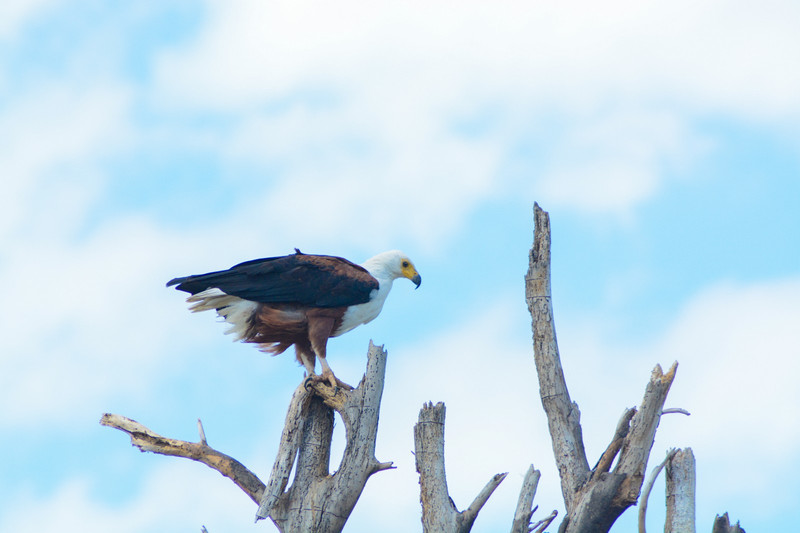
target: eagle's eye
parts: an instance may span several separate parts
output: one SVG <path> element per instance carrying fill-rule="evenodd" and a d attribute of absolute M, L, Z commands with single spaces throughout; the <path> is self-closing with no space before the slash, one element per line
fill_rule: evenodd
<path fill-rule="evenodd" d="M 409 262 L 407 261 L 403 261 L 402 264 L 403 267 L 406 268 L 409 266 Z"/>

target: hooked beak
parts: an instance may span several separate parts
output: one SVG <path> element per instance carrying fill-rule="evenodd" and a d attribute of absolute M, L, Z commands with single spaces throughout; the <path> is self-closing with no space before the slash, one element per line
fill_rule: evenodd
<path fill-rule="evenodd" d="M 415 290 L 418 289 L 421 283 L 421 277 L 417 272 L 411 279 L 410 277 L 411 281 L 415 284 Z"/>

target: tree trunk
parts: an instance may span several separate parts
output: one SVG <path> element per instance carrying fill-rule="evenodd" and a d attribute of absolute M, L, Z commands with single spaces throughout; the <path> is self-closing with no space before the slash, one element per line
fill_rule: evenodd
<path fill-rule="evenodd" d="M 529 256 L 529 268 L 526 277 L 526 300 L 531 314 L 535 363 L 539 380 L 541 401 L 547 416 L 553 449 L 559 472 L 567 514 L 559 529 L 566 533 L 606 533 L 621 513 L 636 502 L 641 488 L 648 458 L 665 399 L 675 375 L 677 362 L 665 374 L 658 364 L 652 374 L 639 410 L 626 410 L 611 443 L 593 470 L 589 468 L 582 436 L 579 407 L 570 398 L 560 360 L 553 317 L 550 270 L 550 226 L 548 214 L 535 203 L 534 208 L 535 238 Z M 616 456 L 617 462 L 615 469 L 610 469 Z"/>
<path fill-rule="evenodd" d="M 665 533 L 695 533 L 695 489 L 696 485 L 695 460 L 691 447 L 675 452 L 666 465 L 666 490 L 667 508 Z"/>
<path fill-rule="evenodd" d="M 319 532 L 334 533 L 342 530 L 368 479 L 373 473 L 393 467 L 391 463 L 380 463 L 374 455 L 380 405 L 384 383 L 387 352 L 370 343 L 366 373 L 357 388 L 351 391 L 333 389 L 324 383 L 315 383 L 310 386 L 313 391 L 306 391 L 302 384 L 297 390 L 290 407 L 277 458 L 257 513 L 257 519 L 269 517 L 283 533 Z M 328 471 L 334 410 L 339 413 L 345 426 L 346 448 L 339 470 L 331 476 Z M 288 490 L 284 491 L 296 455 L 297 464 L 294 482 Z M 302 428 L 298 435 L 297 427 Z"/>
<path fill-rule="evenodd" d="M 163 437 L 134 421 L 118 415 L 104 414 L 100 424 L 119 429 L 129 434 L 133 445 L 144 451 L 187 458 L 204 463 L 232 480 L 255 502 L 260 503 L 256 519 L 270 517 L 281 532 L 288 533 L 337 533 L 342 530 L 371 474 L 394 467 L 391 462 L 379 463 L 374 455 L 379 413 L 384 383 L 387 352 L 370 342 L 366 374 L 356 389 L 349 391 L 331 388 L 327 383 L 312 383 L 307 390 L 302 383 L 296 390 L 290 403 L 277 457 L 269 480 L 266 485 L 253 473 L 236 460 L 209 447 L 200 424 L 200 442 L 194 443 Z M 347 443 L 340 468 L 334 475 L 329 474 L 330 451 L 335 411 L 339 413 L 344 423 Z M 286 489 L 296 459 L 294 482 Z"/>

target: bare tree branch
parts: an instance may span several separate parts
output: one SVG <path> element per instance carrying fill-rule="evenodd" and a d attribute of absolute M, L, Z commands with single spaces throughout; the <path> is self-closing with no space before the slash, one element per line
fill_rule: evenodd
<path fill-rule="evenodd" d="M 654 369 L 641 405 L 637 410 L 626 410 L 618 425 L 611 443 L 600 459 L 594 471 L 589 471 L 580 424 L 580 413 L 576 404 L 570 400 L 559 356 L 552 309 L 550 271 L 550 233 L 549 216 L 535 203 L 534 208 L 535 233 L 529 259 L 529 268 L 526 277 L 526 299 L 531 314 L 535 362 L 539 380 L 541 400 L 546 414 L 567 512 L 559 530 L 565 533 L 606 532 L 622 512 L 636 502 L 643 482 L 647 461 L 666 397 L 676 372 L 676 362 L 665 375 L 659 365 Z M 610 469 L 616 456 L 616 467 Z"/>
<path fill-rule="evenodd" d="M 534 511 L 533 506 L 533 502 L 541 475 L 540 471 L 534 468 L 532 463 L 525 475 L 521 489 L 511 529 L 511 533 L 528 533 Z"/>
<path fill-rule="evenodd" d="M 652 470 L 650 475 L 644 485 L 642 490 L 642 494 L 640 498 L 638 518 L 638 529 L 639 533 L 646 533 L 646 514 L 649 496 L 649 495 L 656 480 L 661 471 L 671 458 L 677 453 L 677 449 L 670 449 L 667 453 L 665 459 L 656 467 Z"/>
<path fill-rule="evenodd" d="M 259 478 L 235 459 L 213 449 L 203 442 L 196 443 L 163 437 L 134 420 L 119 415 L 105 413 L 100 420 L 101 425 L 118 429 L 130 435 L 132 444 L 144 452 L 150 452 L 164 455 L 188 458 L 205 464 L 230 479 L 246 493 L 254 502 L 258 503 L 264 491 L 264 485 Z"/>
<path fill-rule="evenodd" d="M 494 491 L 507 476 L 507 472 L 494 475 L 481 490 L 469 507 L 462 512 L 459 520 L 461 524 L 460 531 L 469 531 L 471 528 L 478 514 Z"/>
<path fill-rule="evenodd" d="M 280 530 L 288 532 L 313 531 L 338 532 L 343 528 L 369 477 L 376 472 L 392 468 L 392 462 L 379 462 L 374 455 L 380 405 L 384 383 L 387 352 L 370 343 L 366 373 L 356 389 L 349 391 L 333 388 L 322 382 L 310 384 L 308 392 L 302 384 L 295 392 L 289 410 L 276 461 L 256 518 L 270 517 Z M 346 447 L 342 461 L 336 474 L 329 475 L 330 445 L 333 427 L 333 410 L 340 414 L 345 427 Z M 297 458 L 294 480 L 290 488 L 286 489 L 295 453 Z"/>
<path fill-rule="evenodd" d="M 132 444 L 144 451 L 192 459 L 206 464 L 232 480 L 259 506 L 258 518 L 270 517 L 281 532 L 293 533 L 315 531 L 334 533 L 341 531 L 368 479 L 373 473 L 394 467 L 391 462 L 378 462 L 374 455 L 379 411 L 384 382 L 387 353 L 370 342 L 366 372 L 358 387 L 350 391 L 334 389 L 323 383 L 313 383 L 308 391 L 301 384 L 292 397 L 276 460 L 267 486 L 236 460 L 208 446 L 202 422 L 198 420 L 199 443 L 194 443 L 163 437 L 134 421 L 118 415 L 104 414 L 101 424 L 123 430 L 131 436 Z M 334 410 L 340 413 L 345 426 L 347 444 L 339 470 L 334 475 L 328 475 Z M 286 489 L 293 467 L 295 471 L 293 485 Z"/>
<path fill-rule="evenodd" d="M 531 314 L 535 363 L 539 381 L 541 401 L 548 419 L 548 424 L 562 487 L 562 493 L 568 512 L 575 508 L 579 490 L 589 477 L 590 472 L 583 441 L 580 423 L 580 412 L 576 403 L 571 401 L 561 365 L 554 323 L 551 293 L 550 256 L 550 228 L 549 215 L 535 203 L 534 208 L 535 232 L 529 259 L 529 267 L 526 277 L 526 301 Z"/>
<path fill-rule="evenodd" d="M 667 507 L 665 533 L 695 533 L 695 489 L 696 485 L 695 460 L 691 447 L 678 451 L 672 455 L 667 463 L 666 493 Z"/>
<path fill-rule="evenodd" d="M 557 510 L 553 510 L 550 515 L 546 517 L 530 527 L 530 531 L 534 533 L 543 533 L 553 520 L 557 517 L 558 513 Z"/>
<path fill-rule="evenodd" d="M 414 427 L 415 457 L 416 469 L 420 477 L 420 492 L 423 529 L 424 533 L 466 533 L 470 531 L 478 513 L 496 488 L 506 477 L 508 473 L 496 474 L 483 488 L 470 506 L 463 513 L 458 511 L 448 493 L 444 461 L 444 437 L 445 405 L 440 401 L 435 406 L 431 403 L 424 404 L 420 411 L 417 423 Z"/>
<path fill-rule="evenodd" d="M 745 533 L 745 530 L 741 528 L 738 521 L 735 525 L 731 525 L 728 514 L 727 512 L 721 516 L 717 515 L 714 522 L 712 533 Z"/>
<path fill-rule="evenodd" d="M 606 450 L 601 456 L 592 473 L 592 479 L 598 475 L 609 471 L 614 459 L 621 448 L 625 438 L 628 434 L 631 420 L 637 411 L 636 408 L 629 408 L 624 411 L 619 421 L 611 442 Z"/>
<path fill-rule="evenodd" d="M 201 419 L 198 418 L 197 425 L 198 423 L 198 430 L 200 441 L 201 444 L 207 445 L 208 443 L 205 434 Z"/>
<path fill-rule="evenodd" d="M 690 412 L 684 409 L 680 408 L 669 408 L 665 409 L 662 409 L 661 414 L 683 414 L 690 417 L 691 413 Z"/>

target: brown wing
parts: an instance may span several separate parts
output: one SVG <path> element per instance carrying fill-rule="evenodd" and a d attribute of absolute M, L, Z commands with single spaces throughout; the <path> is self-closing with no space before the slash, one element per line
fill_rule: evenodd
<path fill-rule="evenodd" d="M 238 264 L 227 270 L 173 279 L 166 286 L 177 285 L 176 289 L 195 294 L 211 288 L 216 288 L 227 294 L 262 303 L 294 303 L 314 307 L 344 307 L 367 302 L 372 291 L 378 289 L 379 282 L 362 267 L 340 257 L 296 253 L 291 255 L 253 260 Z"/>

